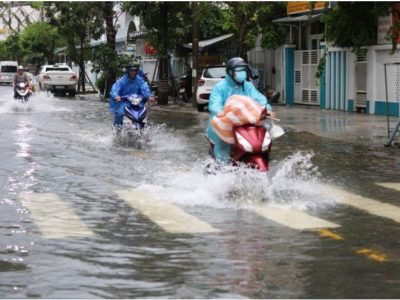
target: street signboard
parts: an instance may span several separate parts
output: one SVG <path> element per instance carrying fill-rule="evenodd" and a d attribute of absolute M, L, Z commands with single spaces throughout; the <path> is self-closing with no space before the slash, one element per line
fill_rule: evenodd
<path fill-rule="evenodd" d="M 292 2 L 287 2 L 287 13 L 288 15 L 304 13 L 311 11 L 311 7 L 312 3 L 315 4 L 314 9 L 314 11 L 317 11 L 325 9 L 325 7 L 326 1 L 318 1 L 314 2 L 306 1 L 290 1 Z"/>

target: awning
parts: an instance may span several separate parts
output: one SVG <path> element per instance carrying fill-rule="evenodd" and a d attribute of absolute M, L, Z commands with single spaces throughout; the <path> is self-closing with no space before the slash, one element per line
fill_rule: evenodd
<path fill-rule="evenodd" d="M 314 14 L 310 16 L 309 14 L 302 15 L 298 16 L 291 16 L 285 17 L 278 19 L 272 21 L 272 22 L 277 23 L 291 23 L 309 21 L 313 21 L 320 18 L 323 13 L 317 13 L 319 14 Z"/>
<path fill-rule="evenodd" d="M 234 35 L 232 34 L 226 34 L 215 38 L 201 41 L 199 41 L 199 49 L 200 51 L 203 50 L 203 49 L 218 43 L 228 39 L 232 37 Z M 189 44 L 183 44 L 183 47 L 190 49 L 192 49 L 192 43 L 187 43 Z"/>

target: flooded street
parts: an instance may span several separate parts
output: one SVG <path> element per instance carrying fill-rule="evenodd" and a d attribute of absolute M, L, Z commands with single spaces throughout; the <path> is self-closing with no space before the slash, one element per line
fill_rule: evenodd
<path fill-rule="evenodd" d="M 11 87 L 1 87 L 0 106 L 0 237 L 0 298 L 38 297 L 45 298 L 269 298 L 397 298 L 400 294 L 400 150 L 384 148 L 378 138 L 386 142 L 384 131 L 375 136 L 368 129 L 359 137 L 346 138 L 357 120 L 343 113 L 332 114 L 331 119 L 315 119 L 312 113 L 305 115 L 284 107 L 277 108 L 282 125 L 288 132 L 273 145 L 271 170 L 268 175 L 242 169 L 221 174 L 204 176 L 204 168 L 210 162 L 205 132 L 208 114 L 176 112 L 155 108 L 149 112 L 151 125 L 146 134 L 150 140 L 140 149 L 132 145 L 118 145 L 114 141 L 108 104 L 97 100 L 97 96 L 90 96 L 84 99 L 58 98 L 40 92 L 25 106 L 13 103 Z M 304 131 L 297 125 L 309 122 L 321 134 Z"/>

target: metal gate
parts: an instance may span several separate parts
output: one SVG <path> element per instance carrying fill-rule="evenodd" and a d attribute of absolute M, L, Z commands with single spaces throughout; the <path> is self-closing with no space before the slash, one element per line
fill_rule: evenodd
<path fill-rule="evenodd" d="M 356 99 L 355 103 L 356 108 L 366 108 L 367 92 L 367 49 L 359 49 L 357 52 L 356 62 L 355 67 L 355 74 L 356 78 L 355 78 L 356 86 L 355 93 L 356 91 L 355 99 Z"/>
<path fill-rule="evenodd" d="M 261 50 L 257 50 L 257 48 L 248 52 L 248 58 L 250 66 L 256 69 L 259 73 L 259 79 L 260 85 L 259 87 L 265 88 L 266 86 L 265 79 L 266 69 L 265 71 L 264 56 L 264 52 Z"/>
<path fill-rule="evenodd" d="M 302 51 L 295 51 L 295 63 L 294 78 L 295 92 L 294 90 L 295 103 L 303 104 L 316 105 L 320 105 L 320 92 L 318 82 L 318 80 L 315 75 L 316 75 L 321 54 L 321 50 L 304 50 Z"/>

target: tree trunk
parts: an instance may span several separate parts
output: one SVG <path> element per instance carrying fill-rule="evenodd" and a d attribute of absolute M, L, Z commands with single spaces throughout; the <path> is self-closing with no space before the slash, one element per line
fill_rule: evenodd
<path fill-rule="evenodd" d="M 169 87 L 169 70 L 168 66 L 169 62 L 168 53 L 168 42 L 167 38 L 168 36 L 168 32 L 169 2 L 161 2 L 161 17 L 164 23 L 163 30 L 158 33 L 158 40 L 163 42 L 163 50 L 164 54 L 160 53 L 159 78 L 158 92 L 159 98 L 158 103 L 162 105 L 168 105 Z"/>
<path fill-rule="evenodd" d="M 167 105 L 168 103 L 169 89 L 169 84 L 168 86 L 169 80 L 168 63 L 169 63 L 167 55 L 162 57 L 160 57 L 159 68 L 159 81 L 158 92 L 159 98 L 158 103 L 161 105 Z"/>
<path fill-rule="evenodd" d="M 102 10 L 104 20 L 106 25 L 106 32 L 107 44 L 110 49 L 115 50 L 116 40 L 116 30 L 114 26 L 114 2 L 110 1 L 105 1 L 103 4 L 103 12 Z"/>
<path fill-rule="evenodd" d="M 246 47 L 246 28 L 246 24 L 240 24 L 239 22 L 239 36 L 238 47 L 239 57 L 243 58 L 246 62 L 248 61 Z M 246 22 L 244 16 L 243 17 L 243 22 Z"/>
<path fill-rule="evenodd" d="M 79 83 L 82 93 L 85 93 L 85 65 L 84 58 L 85 60 L 84 51 L 84 39 L 81 38 L 80 48 L 79 67 L 80 71 L 79 72 Z"/>
<path fill-rule="evenodd" d="M 103 18 L 105 22 L 106 26 L 106 30 L 107 46 L 113 51 L 115 51 L 116 41 L 116 30 L 114 24 L 114 2 L 110 1 L 105 1 L 103 4 Z M 113 73 L 111 72 L 104 72 L 103 76 L 107 77 L 105 79 L 105 95 L 108 96 L 112 86 L 116 80 L 115 76 L 111 75 Z"/>
<path fill-rule="evenodd" d="M 192 107 L 196 108 L 197 104 L 196 93 L 197 93 L 199 72 L 198 59 L 198 53 L 199 33 L 198 18 L 197 16 L 198 2 L 194 1 L 192 3 L 192 62 L 193 68 L 195 75 L 192 79 L 193 88 L 192 99 Z"/>

